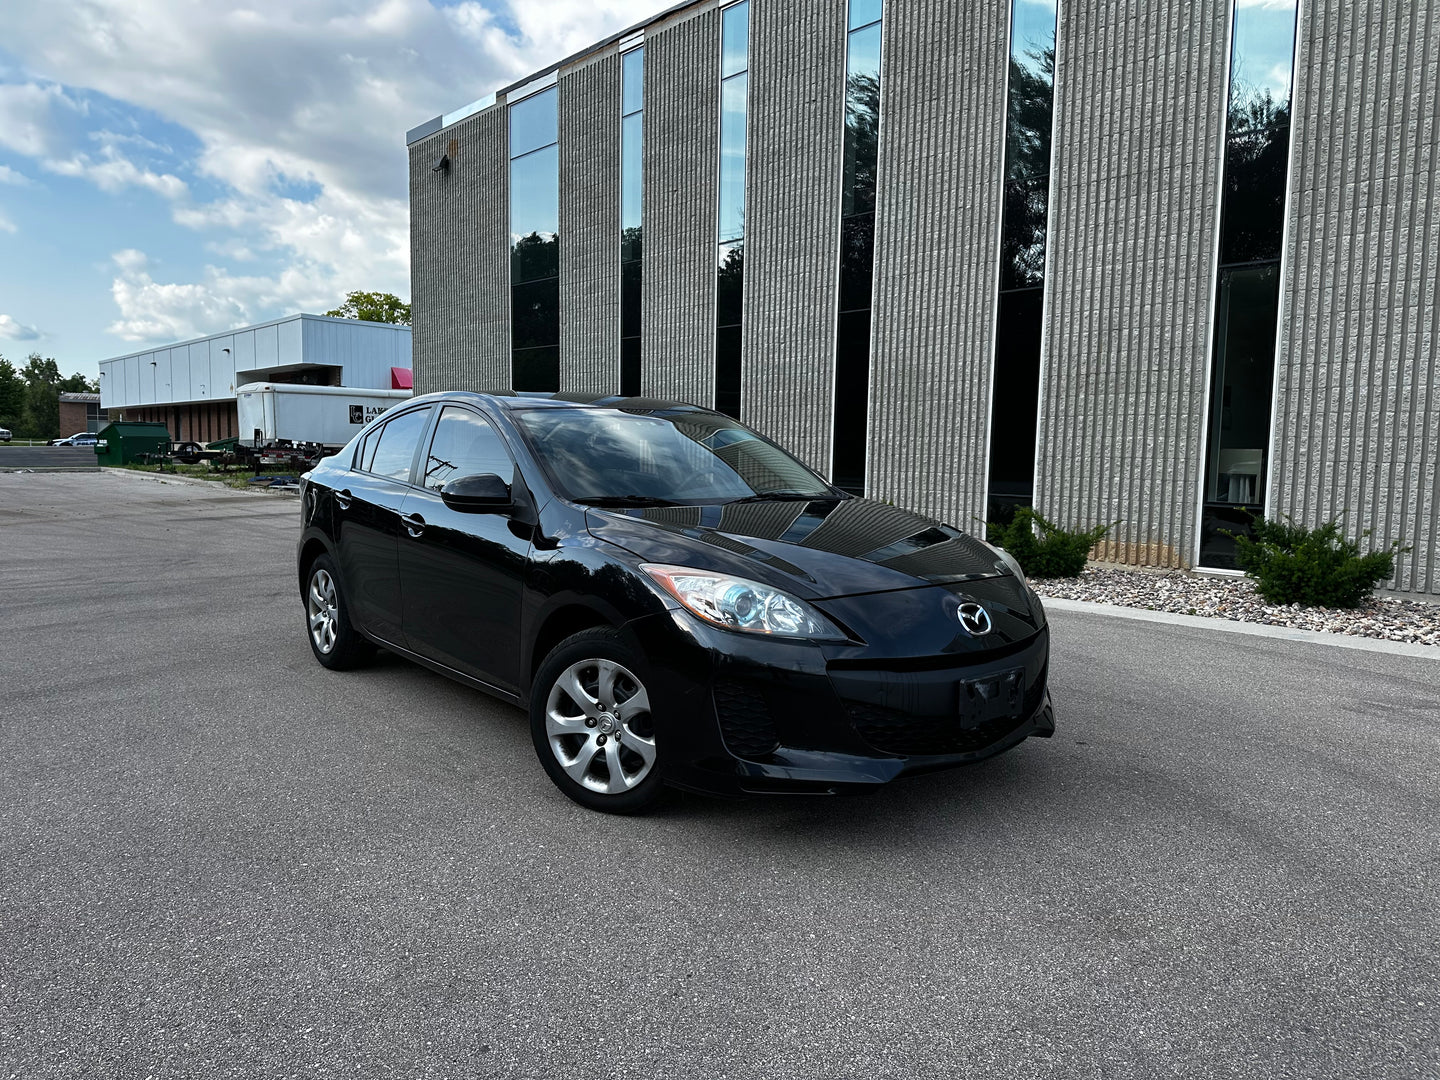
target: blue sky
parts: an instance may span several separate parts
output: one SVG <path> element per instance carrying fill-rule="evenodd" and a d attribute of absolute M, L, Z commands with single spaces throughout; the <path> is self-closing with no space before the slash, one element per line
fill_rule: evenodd
<path fill-rule="evenodd" d="M 665 0 L 255 0 L 243 6 L 178 0 L 0 0 L 0 355 L 19 363 L 31 350 L 56 358 L 64 372 L 96 373 L 98 359 L 300 311 L 324 311 L 353 289 L 381 289 L 409 298 L 406 129 L 451 110 L 664 8 Z"/>

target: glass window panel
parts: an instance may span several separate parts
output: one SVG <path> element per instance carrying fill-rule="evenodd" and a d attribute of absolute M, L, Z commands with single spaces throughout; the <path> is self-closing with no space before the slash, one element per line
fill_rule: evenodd
<path fill-rule="evenodd" d="M 717 272 L 717 326 L 739 325 L 742 319 L 743 299 L 744 247 L 742 243 L 734 243 L 720 248 Z"/>
<path fill-rule="evenodd" d="M 852 30 L 880 20 L 882 16 L 883 0 L 850 0 L 849 9 L 848 28 Z"/>
<path fill-rule="evenodd" d="M 638 261 L 628 261 L 621 264 L 621 298 L 620 333 L 623 338 L 641 335 L 641 305 L 643 264 Z"/>
<path fill-rule="evenodd" d="M 557 141 L 557 92 L 554 87 L 512 105 L 509 110 L 510 132 L 510 156 L 514 158 Z"/>
<path fill-rule="evenodd" d="M 381 432 L 369 471 L 401 481 L 409 481 L 415 452 L 429 415 L 429 409 L 423 409 L 406 414 L 386 423 Z"/>
<path fill-rule="evenodd" d="M 1279 259 L 1283 237 L 1289 140 L 1289 126 L 1250 126 L 1243 117 L 1237 127 L 1237 117 L 1232 113 L 1225 165 L 1225 187 L 1222 206 L 1221 264 Z"/>
<path fill-rule="evenodd" d="M 427 457 L 424 472 L 424 486 L 439 491 L 449 480 L 480 474 L 495 474 L 509 484 L 513 479 L 513 463 L 500 437 L 483 417 L 467 409 L 450 406 L 442 411 Z"/>
<path fill-rule="evenodd" d="M 638 113 L 625 117 L 622 122 L 621 145 L 622 228 L 627 230 L 641 226 L 643 207 L 643 113 Z"/>
<path fill-rule="evenodd" d="M 836 371 L 832 479 L 836 485 L 854 494 L 863 494 L 866 463 L 869 377 L 870 313 L 867 309 L 840 314 L 837 326 Z"/>
<path fill-rule="evenodd" d="M 521 282 L 558 274 L 558 214 L 559 196 L 558 151 L 555 146 L 534 153 L 511 163 L 511 214 L 512 282 Z"/>
<path fill-rule="evenodd" d="M 1241 2 L 1236 5 L 1232 53 L 1230 96 L 1233 114 L 1236 107 L 1245 108 L 1258 103 L 1265 104 L 1267 108 L 1288 110 L 1293 62 L 1296 15 L 1295 0 L 1268 0 L 1262 4 Z"/>
<path fill-rule="evenodd" d="M 1054 3 L 1047 3 L 1042 0 L 1015 0 L 1012 11 L 1011 46 L 1011 62 L 1034 74 L 1045 73 L 1047 83 L 1053 75 L 1053 66 L 1057 11 Z"/>
<path fill-rule="evenodd" d="M 621 340 L 621 359 L 620 392 L 623 396 L 636 397 L 641 395 L 641 337 L 629 337 Z"/>
<path fill-rule="evenodd" d="M 879 24 L 850 35 L 847 65 L 846 125 L 844 146 L 843 215 L 872 212 L 875 207 L 876 172 L 878 159 L 880 28 Z"/>
<path fill-rule="evenodd" d="M 745 188 L 746 97 L 748 77 L 741 74 L 722 83 L 722 106 L 720 131 L 719 212 L 718 239 L 722 242 L 741 239 L 744 234 Z"/>
<path fill-rule="evenodd" d="M 1005 185 L 1005 203 L 1001 244 L 1001 289 L 1031 288 L 1043 284 L 1045 264 L 1048 199 L 1048 176 L 1024 180 L 1008 180 Z"/>
<path fill-rule="evenodd" d="M 872 302 L 873 253 L 874 243 L 874 214 L 860 215 L 842 220 L 840 282 L 840 311 L 870 309 Z"/>
<path fill-rule="evenodd" d="M 512 309 L 513 347 L 518 350 L 559 344 L 559 281 L 557 276 L 548 279 L 517 285 L 512 288 Z"/>
<path fill-rule="evenodd" d="M 1217 304 L 1217 318 L 1205 502 L 1258 507 L 1263 504 L 1266 481 L 1266 457 L 1269 442 L 1276 329 L 1278 313 L 1279 264 L 1221 270 Z"/>
<path fill-rule="evenodd" d="M 1050 44 L 1029 63 L 1013 57 L 1009 66 L 1009 99 L 1005 121 L 1005 176 L 1016 180 L 1031 176 L 1042 176 L 1050 170 L 1050 134 L 1056 86 L 1056 52 L 1052 22 Z"/>
<path fill-rule="evenodd" d="M 637 227 L 623 229 L 621 240 L 621 258 L 622 262 L 640 261 L 643 255 L 643 228 Z"/>
<path fill-rule="evenodd" d="M 748 69 L 748 1 L 723 9 L 722 14 L 722 50 L 721 77 L 725 78 Z"/>
<path fill-rule="evenodd" d="M 1043 288 L 1004 293 L 999 298 L 993 394 L 996 410 L 991 427 L 989 492 L 991 500 L 1029 506 L 1032 498 L 1039 385 L 1039 364 L 1043 307 Z"/>
<path fill-rule="evenodd" d="M 513 384 L 516 391 L 558 392 L 560 387 L 559 376 L 559 345 L 516 351 L 513 360 Z"/>
<path fill-rule="evenodd" d="M 739 325 L 717 327 L 716 335 L 716 410 L 739 420 L 741 407 L 742 331 Z"/>
<path fill-rule="evenodd" d="M 624 54 L 622 58 L 622 115 L 627 115 L 643 109 L 643 48 L 638 48 Z"/>

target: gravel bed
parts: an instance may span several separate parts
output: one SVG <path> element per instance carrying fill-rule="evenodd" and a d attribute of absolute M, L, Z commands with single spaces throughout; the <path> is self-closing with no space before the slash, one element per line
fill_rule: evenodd
<path fill-rule="evenodd" d="M 1250 579 L 1201 576 L 1179 571 L 1160 573 L 1090 566 L 1076 579 L 1033 579 L 1031 584 L 1042 597 L 1095 602 L 1187 615 L 1204 616 L 1308 630 L 1324 631 L 1408 643 L 1440 646 L 1440 605 L 1395 597 L 1377 597 L 1354 609 L 1269 605 L 1256 594 Z"/>

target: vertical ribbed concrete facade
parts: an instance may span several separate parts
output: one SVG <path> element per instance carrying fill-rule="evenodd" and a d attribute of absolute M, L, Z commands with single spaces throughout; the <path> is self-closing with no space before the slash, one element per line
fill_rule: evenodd
<path fill-rule="evenodd" d="M 1128 564 L 1189 568 L 1198 557 L 1207 425 L 1211 416 L 1222 176 L 1234 0 L 1129 5 L 1059 0 L 1039 408 L 1022 417 L 997 400 L 994 424 L 1037 425 L 1035 507 L 1068 528 L 1121 520 L 1100 555 Z M 1312 525 L 1343 514 L 1346 530 L 1413 545 L 1397 562 L 1396 588 L 1440 596 L 1440 300 L 1440 8 L 1423 2 L 1304 0 L 1299 16 L 1266 509 Z M 985 511 L 1003 206 L 1009 0 L 884 0 L 866 492 L 976 530 Z M 620 50 L 644 44 L 643 393 L 714 405 L 721 10 L 718 0 L 701 0 L 564 62 L 559 71 L 561 389 L 612 394 L 619 375 Z M 742 418 L 827 473 L 834 411 L 847 16 L 846 0 L 749 0 Z M 410 144 L 415 376 L 418 390 L 507 386 L 510 379 L 508 103 L 502 91 L 496 105 L 448 126 L 435 120 Z"/>
<path fill-rule="evenodd" d="M 1002 203 L 1003 144 L 1009 5 L 975 0 L 950 3 L 893 3 L 886 8 L 877 202 L 867 491 L 974 529 L 984 510 L 987 420 L 998 270 L 996 250 Z"/>
<path fill-rule="evenodd" d="M 1187 5 L 1062 3 L 1059 8 L 1049 251 L 1035 506 L 1048 518 L 1072 526 L 1121 521 L 1104 546 L 1105 556 L 1123 562 L 1166 567 L 1189 565 L 1195 552 L 1215 278 L 1219 175 L 1229 58 L 1229 0 L 1198 0 Z"/>
<path fill-rule="evenodd" d="M 560 290 L 563 298 L 560 330 L 562 391 L 612 393 L 618 386 L 619 297 L 620 177 L 620 58 L 613 53 L 566 72 L 559 77 L 560 225 Z"/>
<path fill-rule="evenodd" d="M 416 393 L 455 389 L 483 390 L 508 387 L 511 381 L 508 192 L 508 130 L 504 108 L 490 108 L 409 146 L 410 168 L 413 339 L 425 361 L 414 374 Z M 434 169 L 442 155 L 448 159 L 447 167 Z"/>
<path fill-rule="evenodd" d="M 752 0 L 748 175 L 742 376 L 744 389 L 742 420 L 777 440 L 818 471 L 829 469 L 839 249 L 839 213 L 844 117 L 846 0 Z"/>
<path fill-rule="evenodd" d="M 1402 540 L 1415 551 L 1397 558 L 1397 586 L 1415 592 L 1440 593 L 1440 375 L 1436 359 L 1440 346 L 1440 99 L 1440 10 L 1434 3 L 1331 2 L 1309 4 L 1301 21 L 1298 54 L 1292 183 L 1277 385 L 1273 506 L 1299 520 L 1318 521 L 1344 514 L 1348 533 L 1372 528 L 1376 537 Z"/>
<path fill-rule="evenodd" d="M 645 115 L 643 232 L 645 249 L 642 318 L 642 390 L 646 395 L 678 398 L 707 405 L 715 402 L 715 308 L 717 252 L 720 17 L 714 8 L 664 25 L 645 39 Z"/>

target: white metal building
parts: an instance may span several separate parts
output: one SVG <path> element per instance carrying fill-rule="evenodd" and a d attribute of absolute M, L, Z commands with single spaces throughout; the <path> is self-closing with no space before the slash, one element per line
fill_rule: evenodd
<path fill-rule="evenodd" d="M 378 389 L 408 388 L 411 365 L 411 331 L 407 326 L 296 313 L 281 319 L 100 361 L 101 407 L 120 411 L 125 419 L 165 423 L 175 439 L 215 440 L 238 435 L 236 388 L 250 382 L 273 382 Z"/>

